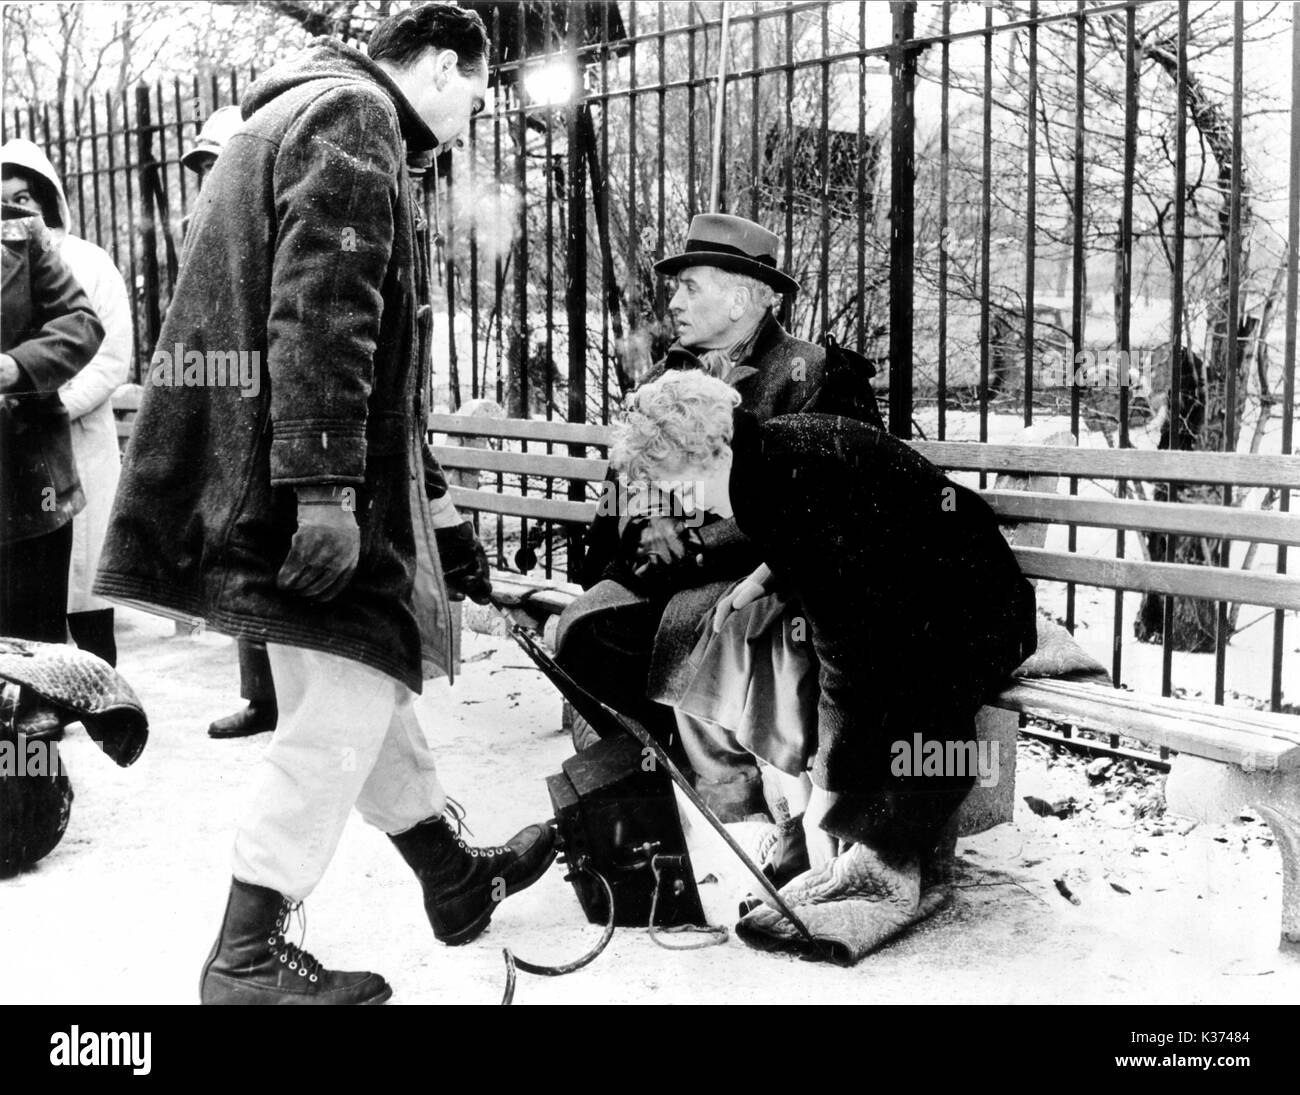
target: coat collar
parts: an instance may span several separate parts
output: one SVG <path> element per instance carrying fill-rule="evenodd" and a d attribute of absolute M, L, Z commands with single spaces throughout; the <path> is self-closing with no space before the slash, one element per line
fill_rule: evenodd
<path fill-rule="evenodd" d="M 789 336 L 776 318 L 774 312 L 769 311 L 761 322 L 756 335 L 745 358 L 737 363 L 723 378 L 728 383 L 734 385 L 761 371 L 752 362 L 761 360 L 773 349 Z M 666 368 L 703 368 L 701 360 L 695 352 L 675 340 L 665 353 L 664 364 Z"/>

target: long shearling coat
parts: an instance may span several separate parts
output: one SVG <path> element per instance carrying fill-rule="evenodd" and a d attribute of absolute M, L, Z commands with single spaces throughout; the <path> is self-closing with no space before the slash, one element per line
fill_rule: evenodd
<path fill-rule="evenodd" d="M 361 52 L 318 38 L 298 58 L 269 70 L 250 89 L 242 105 L 245 124 L 232 137 L 206 181 L 186 239 L 181 273 L 150 369 L 116 501 L 96 591 L 113 599 L 207 621 L 214 629 L 243 638 L 323 650 L 367 664 L 419 691 L 423 677 L 450 670 L 452 652 L 447 599 L 433 541 L 422 456 L 430 329 L 426 235 L 407 158 L 429 154 L 438 142 L 393 82 Z M 296 527 L 295 486 L 327 483 L 354 489 L 361 540 L 360 562 L 349 586 L 327 604 L 280 591 L 275 584 Z M 238 383 L 197 383 L 189 368 L 194 353 L 247 354 Z M 184 371 L 169 360 L 179 353 L 187 359 Z"/>

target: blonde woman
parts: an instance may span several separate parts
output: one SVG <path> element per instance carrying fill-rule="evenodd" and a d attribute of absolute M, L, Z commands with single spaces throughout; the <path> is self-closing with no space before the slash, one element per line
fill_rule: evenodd
<path fill-rule="evenodd" d="M 921 900 L 921 864 L 974 780 L 967 772 L 900 772 L 894 762 L 898 741 L 972 742 L 975 715 L 985 698 L 1034 650 L 1035 600 L 983 499 L 947 478 L 903 442 L 871 426 L 847 418 L 814 414 L 781 415 L 761 423 L 739 410 L 731 387 L 697 371 L 671 372 L 633 393 L 611 459 L 642 485 L 691 493 L 699 508 L 733 516 L 763 561 L 703 618 L 685 685 L 653 697 L 677 706 L 684 745 L 697 771 L 717 782 L 728 765 L 749 754 L 779 770 L 794 809 L 801 805 L 809 868 L 786 884 L 783 894 L 845 961 L 854 961 L 935 907 Z M 758 945 L 795 944 L 785 920 L 764 905 L 744 918 L 740 933 Z"/>

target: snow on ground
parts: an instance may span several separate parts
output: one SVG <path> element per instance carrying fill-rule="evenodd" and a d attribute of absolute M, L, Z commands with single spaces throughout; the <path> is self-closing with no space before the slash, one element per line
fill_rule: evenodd
<path fill-rule="evenodd" d="M 561 979 L 519 975 L 516 1003 L 1023 1002 L 1293 1002 L 1300 999 L 1300 961 L 1276 951 L 1281 885 L 1279 856 L 1260 821 L 1194 827 L 1170 817 L 1133 817 L 1140 785 L 1105 802 L 1106 783 L 1091 786 L 1080 762 L 1056 759 L 1040 743 L 1021 741 L 1015 822 L 959 842 L 959 886 L 953 903 L 901 940 L 847 970 L 754 951 L 732 937 L 724 946 L 673 954 L 655 946 L 643 930 L 619 929 L 609 949 L 587 969 Z M 119 610 L 120 668 L 138 692 L 152 720 L 151 743 L 134 768 L 118 769 L 75 727 L 63 747 L 76 792 L 70 827 L 61 845 L 34 870 L 0 883 L 0 1003 L 195 1003 L 199 972 L 225 907 L 233 826 L 268 736 L 218 743 L 206 738 L 206 724 L 238 704 L 234 644 L 221 636 L 176 637 L 170 621 Z M 387 841 L 353 815 L 327 877 L 308 901 L 307 947 L 336 968 L 375 968 L 394 984 L 394 1003 L 496 1003 L 504 986 L 503 946 L 536 963 L 576 959 L 596 940 L 559 868 L 500 908 L 489 931 L 473 945 L 452 950 L 433 941 L 413 879 Z M 491 844 L 551 812 L 543 781 L 572 750 L 560 727 L 560 699 L 509 641 L 466 632 L 464 677 L 429 689 L 419 706 L 448 790 L 466 804 L 477 841 Z M 1080 801 L 1080 811 L 1070 818 L 1039 817 L 1023 806 L 1023 795 Z M 1078 898 L 1075 906 L 1058 891 L 1057 878 Z"/>

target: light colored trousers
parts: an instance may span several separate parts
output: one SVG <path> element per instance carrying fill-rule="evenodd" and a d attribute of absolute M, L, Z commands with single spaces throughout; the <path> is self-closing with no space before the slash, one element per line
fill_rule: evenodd
<path fill-rule="evenodd" d="M 278 725 L 261 765 L 261 772 L 235 839 L 233 875 L 242 881 L 269 888 L 297 901 L 305 898 L 318 883 L 335 851 L 350 812 L 354 805 L 367 822 L 392 835 L 442 813 L 447 801 L 436 774 L 434 760 L 415 713 L 411 690 L 386 674 L 344 657 L 270 642 L 266 644 L 279 707 Z"/>

